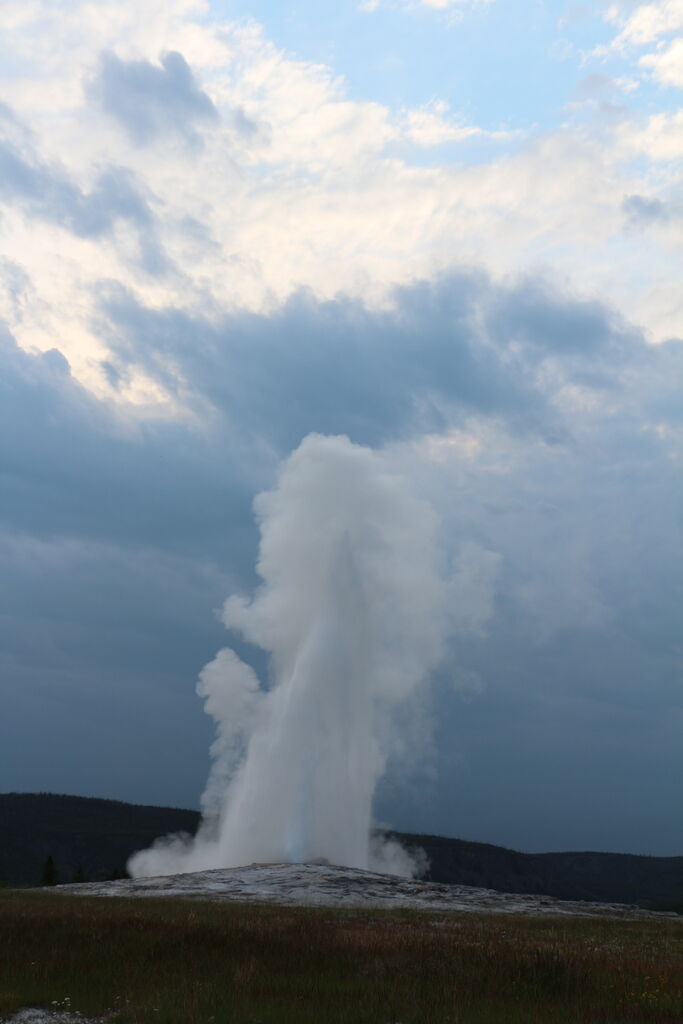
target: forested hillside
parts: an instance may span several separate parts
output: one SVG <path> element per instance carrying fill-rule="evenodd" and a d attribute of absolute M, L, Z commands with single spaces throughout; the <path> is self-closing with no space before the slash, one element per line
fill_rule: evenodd
<path fill-rule="evenodd" d="M 0 881 L 15 886 L 79 880 L 101 880 L 123 873 L 129 855 L 151 844 L 155 838 L 174 832 L 194 833 L 200 820 L 197 811 L 130 804 L 118 801 L 51 794 L 8 794 L 0 794 Z M 647 857 L 623 854 L 581 852 L 526 854 L 492 845 L 442 837 L 393 833 L 403 844 L 424 849 L 430 864 L 425 877 L 434 881 L 480 886 L 516 893 L 545 894 L 562 898 L 633 903 L 651 909 L 683 911 L 683 857 Z"/>
<path fill-rule="evenodd" d="M 195 811 L 130 804 L 113 800 L 78 797 L 46 793 L 34 794 L 0 794 L 0 880 L 9 885 L 40 885 L 48 858 L 52 858 L 58 882 L 69 882 L 75 879 L 102 880 L 124 872 L 127 860 L 133 852 L 149 845 L 157 837 L 173 832 L 195 832 L 200 816 Z"/>

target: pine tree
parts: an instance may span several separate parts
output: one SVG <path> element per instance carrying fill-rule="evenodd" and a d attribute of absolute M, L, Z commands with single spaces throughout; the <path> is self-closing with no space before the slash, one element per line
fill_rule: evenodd
<path fill-rule="evenodd" d="M 49 855 L 45 862 L 42 875 L 42 886 L 54 886 L 58 884 L 58 878 L 57 873 L 53 859 L 51 855 Z"/>
<path fill-rule="evenodd" d="M 131 877 L 126 868 L 117 867 L 107 876 L 107 880 L 115 880 L 128 879 Z"/>

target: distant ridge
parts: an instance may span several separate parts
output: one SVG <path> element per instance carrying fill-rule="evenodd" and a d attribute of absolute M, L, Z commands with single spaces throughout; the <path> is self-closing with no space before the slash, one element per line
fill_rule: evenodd
<path fill-rule="evenodd" d="M 405 846 L 418 846 L 424 849 L 430 861 L 430 867 L 425 876 L 427 880 L 490 888 L 509 893 L 548 895 L 561 899 L 627 903 L 651 910 L 670 910 L 683 914 L 683 857 L 656 857 L 640 855 L 593 852 L 566 852 L 535 854 L 522 853 L 493 845 L 436 836 L 394 833 Z"/>
<path fill-rule="evenodd" d="M 169 832 L 195 832 L 201 816 L 197 811 L 133 804 L 113 800 L 44 793 L 33 794 L 11 793 L 0 795 L 0 880 L 7 885 L 40 885 L 47 859 L 51 856 L 59 882 L 82 880 L 101 881 L 121 873 L 129 856 Z M 547 895 L 562 899 L 627 903 L 653 910 L 672 910 L 683 914 L 683 858 L 585 852 L 526 854 L 493 845 L 435 836 L 393 832 L 394 836 L 406 846 L 423 848 L 431 864 L 425 878 L 430 881 L 475 886 L 510 893 Z"/>

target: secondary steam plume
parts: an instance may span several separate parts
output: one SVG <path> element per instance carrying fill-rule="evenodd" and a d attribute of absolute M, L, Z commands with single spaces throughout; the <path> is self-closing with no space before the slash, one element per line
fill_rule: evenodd
<path fill-rule="evenodd" d="M 269 687 L 228 647 L 201 671 L 198 690 L 216 723 L 217 737 L 212 748 L 213 766 L 203 798 L 204 820 L 195 840 L 172 837 L 131 858 L 130 871 L 136 876 L 234 866 L 255 862 L 308 861 L 318 858 L 353 867 L 381 866 L 404 874 L 409 866 L 396 863 L 397 850 L 369 850 L 373 793 L 393 748 L 393 709 L 415 692 L 441 654 L 443 590 L 436 568 L 435 517 L 429 505 L 411 496 L 404 482 L 387 471 L 381 456 L 344 438 L 310 435 L 283 465 L 276 490 L 259 496 L 254 507 L 262 530 L 258 571 L 263 581 L 252 600 L 232 596 L 223 607 L 223 622 L 270 655 Z"/>

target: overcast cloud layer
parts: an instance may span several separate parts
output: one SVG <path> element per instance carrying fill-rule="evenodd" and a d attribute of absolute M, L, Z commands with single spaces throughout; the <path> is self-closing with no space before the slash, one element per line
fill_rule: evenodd
<path fill-rule="evenodd" d="M 532 17 L 527 37 L 506 33 L 504 3 L 351 3 L 345 16 L 362 40 L 381 28 L 376 62 L 401 61 L 415 91 L 392 105 L 366 70 L 329 66 L 323 27 L 300 39 L 305 58 L 270 37 L 266 3 L 246 19 L 241 6 L 185 0 L 81 3 L 4 4 L 0 122 L 0 545 L 4 585 L 0 591 L 0 790 L 52 790 L 196 807 L 206 774 L 211 731 L 194 690 L 197 673 L 226 641 L 216 610 L 230 593 L 251 591 L 258 540 L 251 507 L 255 494 L 273 486 L 278 464 L 311 432 L 342 434 L 375 450 L 438 510 L 444 564 L 455 579 L 450 648 L 413 730 L 415 749 L 395 762 L 381 789 L 377 817 L 399 827 L 539 849 L 596 848 L 667 854 L 683 852 L 679 786 L 683 764 L 683 578 L 681 206 L 683 7 L 679 2 L 601 6 L 550 4 Z M 553 116 L 529 99 L 520 73 L 508 83 L 520 114 L 508 117 L 506 90 L 488 100 L 477 76 L 460 81 L 461 97 L 435 91 L 425 67 L 447 37 L 454 49 L 474 29 L 484 54 L 499 40 L 558 72 L 546 91 L 563 91 Z M 240 655 L 262 671 L 256 652 L 232 636 Z"/>

